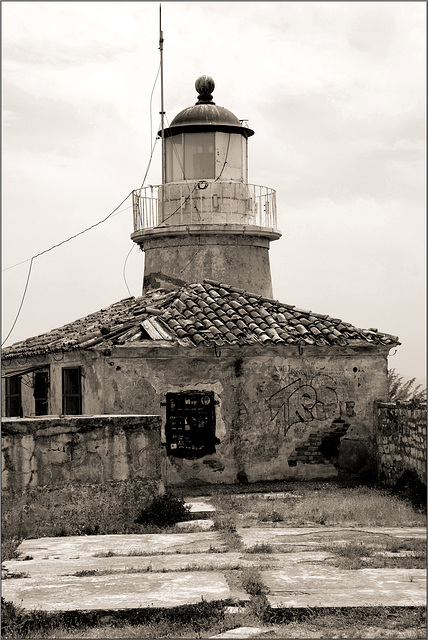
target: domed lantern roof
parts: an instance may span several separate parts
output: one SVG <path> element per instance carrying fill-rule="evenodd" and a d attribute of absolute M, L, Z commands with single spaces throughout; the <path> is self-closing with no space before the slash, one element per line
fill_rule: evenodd
<path fill-rule="evenodd" d="M 247 138 L 253 135 L 254 131 L 247 127 L 243 126 L 239 119 L 229 110 L 214 103 L 212 94 L 215 84 L 211 77 L 205 75 L 198 78 L 195 83 L 195 87 L 198 94 L 198 100 L 195 104 L 181 111 L 172 121 L 170 127 L 164 130 L 165 138 L 185 132 L 220 131 L 230 133 L 239 133 Z M 160 130 L 157 135 L 162 135 Z"/>

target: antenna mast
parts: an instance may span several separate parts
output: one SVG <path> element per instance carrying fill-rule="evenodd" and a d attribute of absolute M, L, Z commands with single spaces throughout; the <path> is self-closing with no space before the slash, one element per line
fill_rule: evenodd
<path fill-rule="evenodd" d="M 162 222 L 164 219 L 164 187 L 166 180 L 166 150 L 165 146 L 164 123 L 164 118 L 165 114 L 164 110 L 163 67 L 163 41 L 164 43 L 161 21 L 161 4 L 159 7 L 159 23 L 160 35 L 159 39 L 160 61 L 160 71 L 161 93 L 161 127 L 162 149 L 162 178 L 161 201 L 161 212 Z"/>

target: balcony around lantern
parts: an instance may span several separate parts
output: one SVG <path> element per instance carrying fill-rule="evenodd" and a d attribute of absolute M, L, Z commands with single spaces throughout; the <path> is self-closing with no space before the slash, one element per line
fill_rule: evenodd
<path fill-rule="evenodd" d="M 239 182 L 198 180 L 170 183 L 160 186 L 150 186 L 133 191 L 133 208 L 134 232 L 130 237 L 137 243 L 149 237 L 171 234 L 192 233 L 246 233 L 265 236 L 272 240 L 282 236 L 277 227 L 276 192 L 271 188 Z"/>

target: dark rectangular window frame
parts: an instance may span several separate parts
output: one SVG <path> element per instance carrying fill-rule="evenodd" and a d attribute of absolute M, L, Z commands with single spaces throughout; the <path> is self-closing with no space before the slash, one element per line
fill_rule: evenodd
<path fill-rule="evenodd" d="M 45 370 L 34 371 L 34 375 L 33 382 L 35 410 L 35 416 L 45 415 L 49 415 L 49 404 L 50 382 L 50 372 L 49 368 Z M 38 383 L 36 378 L 39 378 L 42 377 L 46 379 L 44 383 Z M 41 392 L 42 390 L 46 392 L 43 395 Z"/>
<path fill-rule="evenodd" d="M 62 367 L 62 415 L 82 415 L 82 367 L 79 366 Z M 71 377 L 71 372 L 75 373 L 74 380 Z M 69 389 L 73 386 L 73 390 Z M 67 376 L 69 377 L 67 381 Z"/>
<path fill-rule="evenodd" d="M 7 376 L 5 382 L 5 417 L 23 417 L 21 385 L 21 375 Z M 16 385 L 14 390 L 12 389 L 12 385 Z"/>

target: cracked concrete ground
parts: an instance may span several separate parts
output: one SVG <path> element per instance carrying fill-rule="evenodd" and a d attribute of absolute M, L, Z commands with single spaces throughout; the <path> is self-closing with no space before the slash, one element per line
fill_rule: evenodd
<path fill-rule="evenodd" d="M 165 534 L 76 536 L 24 540 L 18 549 L 20 559 L 3 562 L 2 594 L 5 599 L 25 608 L 48 611 L 83 610 L 116 610 L 157 607 L 167 608 L 204 601 L 223 601 L 229 605 L 243 606 L 251 598 L 231 575 L 249 566 L 257 569 L 266 588 L 268 602 L 272 609 L 310 607 L 425 606 L 426 600 L 426 571 L 422 569 L 375 569 L 341 570 L 328 562 L 332 554 L 322 550 L 323 541 L 333 546 L 377 536 L 381 539 L 426 538 L 426 529 L 421 527 L 391 528 L 371 527 L 349 528 L 317 526 L 293 529 L 279 522 L 274 526 L 251 526 L 236 529 L 243 550 L 229 552 L 227 538 L 224 531 L 204 530 Z M 200 497 L 189 502 L 193 514 L 204 512 L 209 516 L 214 509 L 207 498 Z M 271 553 L 254 553 L 247 550 L 261 544 L 271 546 Z M 195 521 L 190 521 L 189 529 L 198 525 Z M 204 528 L 212 524 L 204 520 Z"/>

